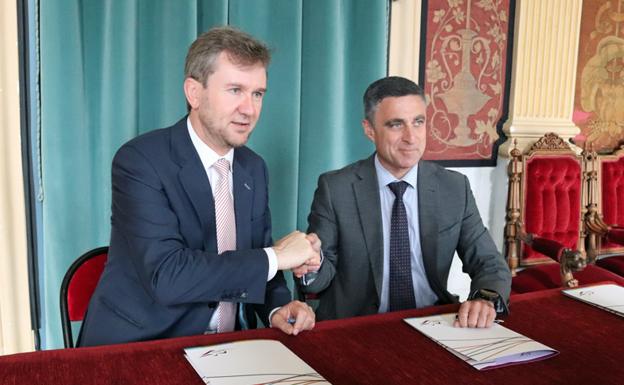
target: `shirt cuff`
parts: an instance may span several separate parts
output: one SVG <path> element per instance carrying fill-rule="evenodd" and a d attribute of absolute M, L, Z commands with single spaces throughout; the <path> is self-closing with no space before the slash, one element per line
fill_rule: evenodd
<path fill-rule="evenodd" d="M 268 318 L 269 324 L 269 328 L 273 327 L 272 326 L 272 325 L 271 321 L 272 317 L 276 311 L 280 309 L 282 307 L 277 307 L 273 309 L 270 313 Z"/>
<path fill-rule="evenodd" d="M 269 266 L 268 271 L 267 282 L 269 281 L 276 275 L 277 271 L 277 257 L 275 252 L 274 249 L 269 247 L 270 248 L 264 248 L 265 253 L 267 254 L 268 264 Z"/>
<path fill-rule="evenodd" d="M 322 264 L 324 260 L 324 256 L 322 250 L 320 252 L 320 263 L 319 270 L 305 274 L 301 277 L 300 281 L 302 286 L 308 286 L 313 283 L 316 279 L 318 275 L 318 271 L 322 268 Z"/>

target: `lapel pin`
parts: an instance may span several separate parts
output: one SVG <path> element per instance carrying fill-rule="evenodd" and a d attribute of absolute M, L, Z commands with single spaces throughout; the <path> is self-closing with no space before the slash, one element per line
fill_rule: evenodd
<path fill-rule="evenodd" d="M 244 183 L 245 188 L 251 191 L 251 187 L 246 183 Z"/>

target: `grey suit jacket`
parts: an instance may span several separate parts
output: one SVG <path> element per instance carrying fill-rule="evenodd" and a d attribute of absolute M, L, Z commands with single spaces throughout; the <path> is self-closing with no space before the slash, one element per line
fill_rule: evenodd
<path fill-rule="evenodd" d="M 383 256 L 383 239 L 379 190 L 373 155 L 339 170 L 326 173 L 320 176 L 308 220 L 309 226 L 308 231 L 317 233 L 321 240 L 325 259 L 315 280 L 311 284 L 300 287 L 304 293 L 318 293 L 320 301 L 317 313 L 318 320 L 341 318 L 377 313 L 379 305 L 382 282 Z M 433 163 L 420 160 L 418 170 L 418 199 L 420 236 L 424 265 L 429 284 L 442 304 L 457 302 L 457 297 L 448 292 L 446 284 L 455 250 L 463 262 L 463 270 L 471 276 L 471 293 L 483 287 L 500 293 L 506 304 L 510 294 L 511 276 L 508 267 L 482 222 L 467 178 L 459 173 L 447 170 Z"/>

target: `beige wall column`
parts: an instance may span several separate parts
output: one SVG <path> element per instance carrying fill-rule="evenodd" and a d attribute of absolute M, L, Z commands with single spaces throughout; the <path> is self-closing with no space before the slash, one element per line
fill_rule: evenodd
<path fill-rule="evenodd" d="M 546 132 L 555 132 L 566 140 L 578 134 L 580 130 L 572 121 L 582 5 L 582 0 L 518 0 L 516 6 L 512 76 L 509 117 L 503 128 L 509 139 L 500 148 L 501 155 L 507 156 L 513 139 L 517 139 L 519 149 L 523 151 Z"/>
<path fill-rule="evenodd" d="M 20 132 L 17 17 L 16 1 L 1 1 L 0 6 L 0 355 L 33 350 L 33 338 L 30 323 L 25 213 L 21 155 Z"/>
<path fill-rule="evenodd" d="M 422 0 L 396 0 L 391 2 L 391 13 L 389 59 L 389 75 L 402 76 L 410 79 L 418 83 L 419 79 L 419 64 L 420 42 L 421 18 Z"/>

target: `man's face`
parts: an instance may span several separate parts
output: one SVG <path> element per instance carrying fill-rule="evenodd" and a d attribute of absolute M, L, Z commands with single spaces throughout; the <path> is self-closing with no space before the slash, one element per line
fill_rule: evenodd
<path fill-rule="evenodd" d="M 374 142 L 379 160 L 384 167 L 400 180 L 412 167 L 418 163 L 424 152 L 426 141 L 425 115 L 426 107 L 424 100 L 419 95 L 408 95 L 399 97 L 386 97 L 378 104 L 372 123 L 365 118 L 362 122 L 366 136 Z"/>
<path fill-rule="evenodd" d="M 217 58 L 215 65 L 215 72 L 209 75 L 205 88 L 196 80 L 188 78 L 184 81 L 188 101 L 191 106 L 190 116 L 192 124 L 199 137 L 215 151 L 221 155 L 233 148 L 240 147 L 246 143 L 260 115 L 263 97 L 266 90 L 266 68 L 260 63 L 250 66 L 242 66 L 232 63 L 226 53 L 222 51 Z"/>

